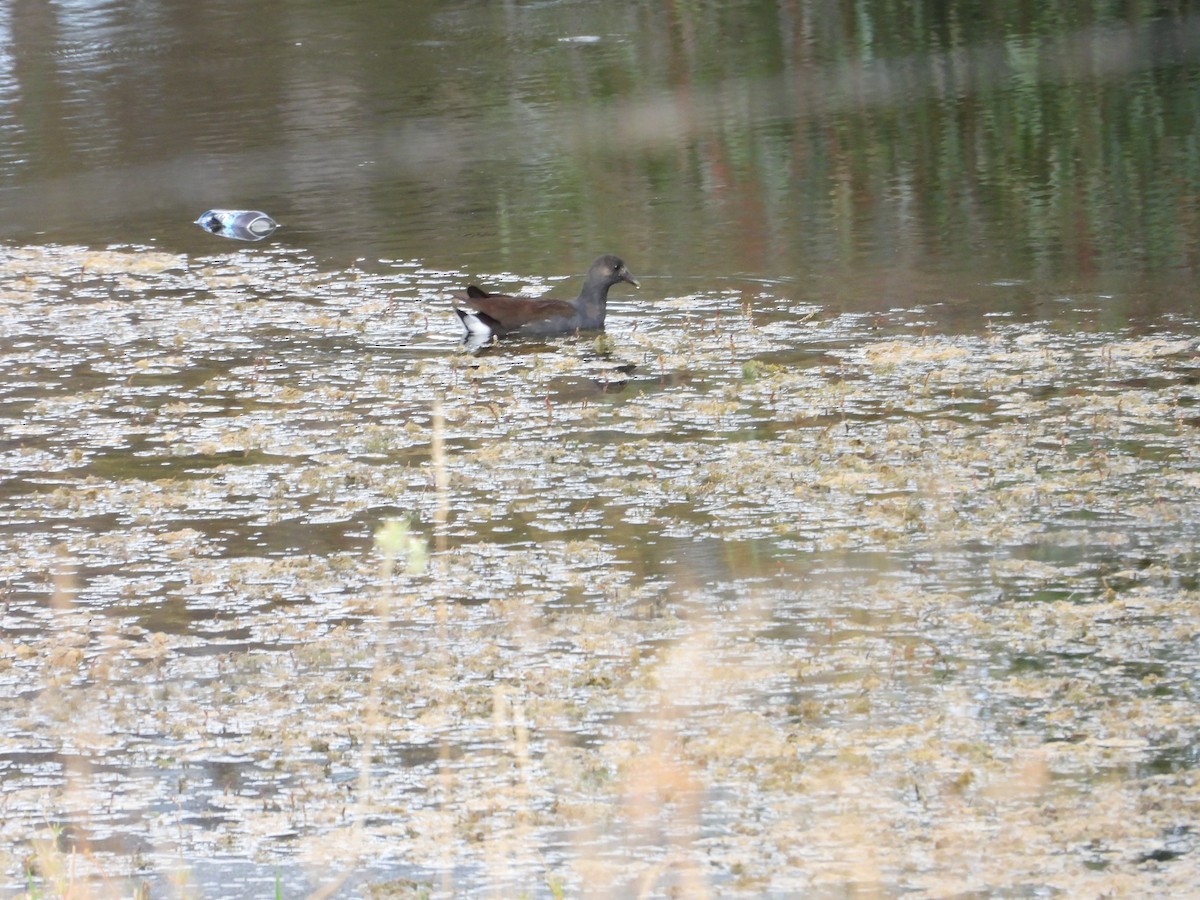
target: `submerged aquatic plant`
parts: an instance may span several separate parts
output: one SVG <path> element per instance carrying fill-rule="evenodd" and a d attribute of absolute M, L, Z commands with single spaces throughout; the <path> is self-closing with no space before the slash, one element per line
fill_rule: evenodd
<path fill-rule="evenodd" d="M 428 558 L 427 542 L 414 534 L 409 519 L 388 519 L 376 531 L 374 536 L 376 545 L 384 557 L 383 572 L 385 580 L 390 577 L 397 561 L 401 563 L 403 570 L 408 574 L 419 574 L 426 569 Z"/>
<path fill-rule="evenodd" d="M 464 360 L 421 302 L 447 275 L 324 273 L 296 258 L 154 262 L 137 292 L 121 286 L 140 254 L 114 252 L 84 267 L 85 252 L 58 247 L 22 258 L 39 287 L 0 296 L 11 340 L 0 362 L 0 405 L 7 411 L 0 514 L 1 734 L 24 750 L 5 769 L 0 845 L 10 892 L 53 890 L 19 864 L 48 815 L 78 836 L 73 886 L 134 868 L 158 890 L 229 894 L 221 864 L 241 864 L 290 895 L 365 879 L 435 891 L 693 893 L 751 896 L 855 891 L 1177 893 L 1195 884 L 1198 855 L 1163 846 L 1163 819 L 1187 821 L 1194 793 L 1198 498 L 1194 332 L 1140 337 L 1009 321 L 974 333 L 941 334 L 902 311 L 864 318 L 794 305 L 788 297 L 703 292 L 617 312 L 604 347 L 570 337 Z"/>

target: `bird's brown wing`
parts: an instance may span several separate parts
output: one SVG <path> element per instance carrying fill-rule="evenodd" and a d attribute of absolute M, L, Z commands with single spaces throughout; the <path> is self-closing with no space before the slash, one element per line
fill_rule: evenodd
<path fill-rule="evenodd" d="M 507 329 L 514 329 L 528 323 L 561 315 L 570 316 L 576 312 L 569 302 L 549 298 L 539 299 L 516 297 L 499 294 L 487 294 L 472 286 L 465 291 L 454 294 L 455 299 L 498 321 Z"/>
<path fill-rule="evenodd" d="M 465 290 L 453 292 L 451 296 L 455 301 L 469 304 L 474 300 L 484 299 L 497 296 L 504 296 L 487 293 L 475 285 L 469 285 Z"/>

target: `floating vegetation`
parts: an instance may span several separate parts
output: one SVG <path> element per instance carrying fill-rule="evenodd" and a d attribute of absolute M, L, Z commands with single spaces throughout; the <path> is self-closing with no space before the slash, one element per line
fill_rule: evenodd
<path fill-rule="evenodd" d="M 283 249 L 189 260 L 139 249 L 7 248 L 0 258 L 0 419 L 0 650 L 3 885 L 9 893 L 208 894 L 340 886 L 378 895 L 485 889 L 505 895 L 643 894 L 1024 893 L 1181 895 L 1200 882 L 1195 849 L 1200 505 L 1196 323 L 1148 334 L 1069 331 L 1050 321 L 1001 321 L 977 333 L 941 333 L 904 318 L 840 316 L 761 288 L 621 302 L 601 343 L 592 335 L 463 354 L 445 293 L 462 277 L 405 263 L 330 273 Z"/>

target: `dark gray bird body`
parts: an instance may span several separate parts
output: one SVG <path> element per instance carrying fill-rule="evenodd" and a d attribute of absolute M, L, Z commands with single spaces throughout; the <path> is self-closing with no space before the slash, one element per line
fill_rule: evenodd
<path fill-rule="evenodd" d="M 467 343 L 482 343 L 493 338 L 516 332 L 524 335 L 545 336 L 573 333 L 582 330 L 596 330 L 604 327 L 608 289 L 613 285 L 622 282 L 639 285 L 622 261 L 611 254 L 598 258 L 590 267 L 579 295 L 571 301 L 549 298 L 526 298 L 486 292 L 474 285 L 452 295 L 457 304 L 454 309 L 465 327 Z"/>

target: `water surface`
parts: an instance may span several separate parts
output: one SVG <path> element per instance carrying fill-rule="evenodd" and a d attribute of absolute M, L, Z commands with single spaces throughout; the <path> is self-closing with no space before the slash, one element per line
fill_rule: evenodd
<path fill-rule="evenodd" d="M 574 274 L 603 250 L 624 254 L 639 274 L 782 279 L 808 298 L 874 308 L 957 296 L 983 281 L 1036 279 L 1044 290 L 1109 294 L 1117 317 L 1188 304 L 1197 254 L 1197 66 L 1200 20 L 1188 14 L 1121 18 L 1097 6 L 1000 4 L 997 8 L 859 5 L 851 14 L 808 2 L 671 5 L 624 3 L 449 4 L 299 3 L 268 11 L 239 4 L 17 3 L 2 15 L 6 54 L 0 96 L 6 138 L 0 161 L 7 238 L 81 243 L 152 242 L 171 252 L 203 252 L 212 242 L 188 224 L 210 206 L 264 207 L 286 225 L 278 240 L 335 262 L 404 258 L 475 273 Z"/>
<path fill-rule="evenodd" d="M 326 4 L 18 2 L 0 10 L 0 601 L 0 882 L 6 892 L 128 894 L 144 880 L 154 896 L 408 893 L 839 896 L 849 893 L 1179 895 L 1198 882 L 1192 818 L 1197 737 L 1197 314 L 1197 21 L 1188 14 L 1114 16 L 1106 6 L 750 3 Z M 447 294 L 471 280 L 506 289 L 569 291 L 593 257 L 621 252 L 643 287 L 614 289 L 608 332 L 462 353 Z M 261 244 L 225 243 L 190 224 L 211 206 L 262 207 L 284 224 Z M 389 558 L 376 537 L 399 518 L 418 542 Z"/>

